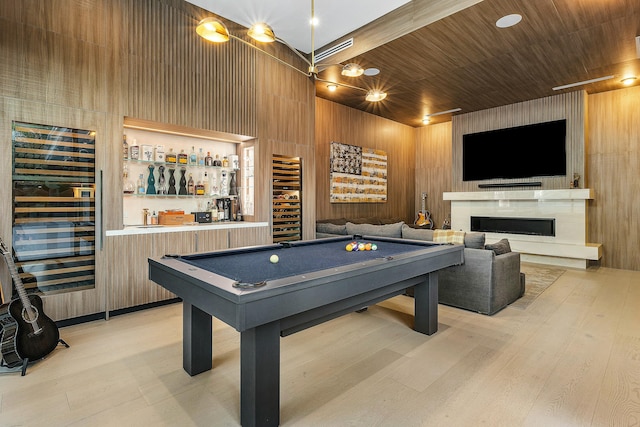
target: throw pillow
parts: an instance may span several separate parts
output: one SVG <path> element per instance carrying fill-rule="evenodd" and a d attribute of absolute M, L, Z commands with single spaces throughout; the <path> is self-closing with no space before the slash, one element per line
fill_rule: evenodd
<path fill-rule="evenodd" d="M 361 224 L 355 224 L 347 221 L 346 228 L 347 235 L 356 235 L 372 236 L 387 237 L 398 238 L 402 237 L 402 226 L 405 222 L 399 222 L 399 223 L 383 225 Z"/>
<path fill-rule="evenodd" d="M 402 227 L 402 238 L 408 239 L 429 241 L 433 241 L 434 230 L 428 229 L 419 229 L 413 228 L 405 224 Z"/>
<path fill-rule="evenodd" d="M 466 248 L 480 249 L 484 249 L 485 245 L 485 233 L 479 232 L 466 232 L 464 239 L 464 243 Z"/>
<path fill-rule="evenodd" d="M 463 231 L 437 229 L 432 231 L 434 231 L 434 235 L 433 240 L 436 242 L 441 243 L 464 244 L 464 238 L 466 233 Z"/>
<path fill-rule="evenodd" d="M 346 225 L 338 225 L 330 223 L 316 223 L 316 232 L 328 234 L 334 234 L 345 235 L 347 234 L 346 229 Z"/>
<path fill-rule="evenodd" d="M 485 249 L 494 251 L 495 255 L 499 255 L 511 252 L 510 243 L 509 245 L 508 239 L 505 238 L 495 243 L 485 245 Z"/>

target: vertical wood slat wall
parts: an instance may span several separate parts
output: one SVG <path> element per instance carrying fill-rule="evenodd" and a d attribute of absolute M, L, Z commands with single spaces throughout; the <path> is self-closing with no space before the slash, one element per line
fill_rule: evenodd
<path fill-rule="evenodd" d="M 317 184 L 315 190 L 318 219 L 378 217 L 383 218 L 397 218 L 413 223 L 416 208 L 414 204 L 415 184 L 414 178 L 416 161 L 415 140 L 415 129 L 411 127 L 316 97 L 316 123 L 315 128 L 316 168 L 315 172 Z M 330 146 L 331 142 L 336 142 L 387 151 L 387 203 L 348 203 L 330 204 Z"/>
<path fill-rule="evenodd" d="M 527 182 L 538 181 L 542 182 L 542 189 L 562 189 L 569 188 L 569 182 L 575 172 L 581 176 L 580 182 L 582 187 L 588 186 L 588 179 L 585 175 L 586 100 L 586 92 L 572 92 L 563 94 L 496 108 L 454 116 L 452 122 L 452 187 L 450 191 L 484 191 L 478 188 L 478 183 L 502 183 L 510 181 L 502 179 L 463 182 L 462 177 L 462 140 L 464 134 L 518 126 L 562 119 L 567 119 L 567 135 L 566 139 L 567 161 L 567 176 L 557 177 L 538 177 L 521 179 L 517 182 Z M 515 191 L 520 188 L 510 188 Z"/>

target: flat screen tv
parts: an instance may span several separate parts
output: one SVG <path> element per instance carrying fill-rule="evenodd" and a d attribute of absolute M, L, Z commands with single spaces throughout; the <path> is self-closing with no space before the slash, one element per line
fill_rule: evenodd
<path fill-rule="evenodd" d="M 463 181 L 470 181 L 494 179 L 519 179 L 523 178 L 566 175 L 566 120 L 553 121 L 516 127 L 463 135 L 462 157 L 463 161 Z"/>

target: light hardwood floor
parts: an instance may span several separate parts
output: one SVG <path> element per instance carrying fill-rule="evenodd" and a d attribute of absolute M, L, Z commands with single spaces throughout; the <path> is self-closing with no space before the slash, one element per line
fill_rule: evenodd
<path fill-rule="evenodd" d="M 568 270 L 525 311 L 509 307 L 490 317 L 440 305 L 438 333 L 430 337 L 412 331 L 412 299 L 402 295 L 360 313 L 352 313 L 281 340 L 281 426 L 632 426 L 640 423 L 640 272 L 600 268 L 584 271 Z M 214 369 L 191 378 L 183 371 L 181 355 L 181 303 L 60 329 L 62 336 L 72 347 L 56 349 L 47 359 L 30 366 L 25 378 L 16 373 L 0 373 L 0 426 L 239 426 L 239 333 L 215 319 L 214 324 Z"/>

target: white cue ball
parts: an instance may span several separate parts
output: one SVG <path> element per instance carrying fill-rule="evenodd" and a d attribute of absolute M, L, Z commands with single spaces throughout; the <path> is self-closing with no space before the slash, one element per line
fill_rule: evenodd
<path fill-rule="evenodd" d="M 276 254 L 272 255 L 271 255 L 270 259 L 269 259 L 271 263 L 275 264 L 279 262 L 279 258 L 278 255 L 274 255 Z"/>

